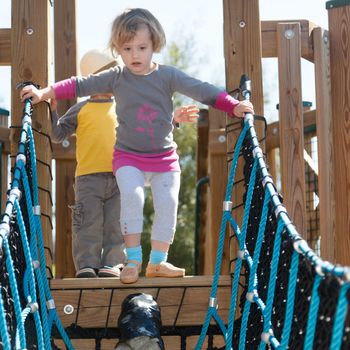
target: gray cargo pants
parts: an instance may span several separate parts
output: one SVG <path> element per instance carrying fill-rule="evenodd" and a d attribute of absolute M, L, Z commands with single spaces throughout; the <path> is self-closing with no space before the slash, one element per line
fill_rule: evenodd
<path fill-rule="evenodd" d="M 113 266 L 125 262 L 124 246 L 120 226 L 120 193 L 113 172 L 109 173 L 99 173 L 77 176 L 75 180 L 75 205 L 71 206 L 72 212 L 72 244 L 73 258 L 76 270 L 86 267 L 99 268 L 103 266 Z"/>

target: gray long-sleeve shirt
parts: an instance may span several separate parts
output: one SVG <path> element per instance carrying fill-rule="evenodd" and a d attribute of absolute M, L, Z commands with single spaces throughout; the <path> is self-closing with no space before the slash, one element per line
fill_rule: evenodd
<path fill-rule="evenodd" d="M 157 154 L 176 148 L 176 144 L 173 140 L 173 103 L 172 98 L 175 91 L 202 103 L 214 106 L 217 96 L 223 91 L 210 84 L 191 77 L 174 67 L 158 64 L 156 69 L 147 75 L 134 75 L 126 66 L 122 67 L 118 66 L 102 73 L 85 77 L 78 77 L 76 81 L 76 96 L 85 96 L 103 93 L 113 93 L 115 97 L 118 120 L 116 148 L 124 151 L 145 154 Z"/>

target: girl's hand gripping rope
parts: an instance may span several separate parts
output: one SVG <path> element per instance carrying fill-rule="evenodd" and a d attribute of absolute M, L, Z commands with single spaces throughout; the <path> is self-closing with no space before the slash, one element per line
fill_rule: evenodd
<path fill-rule="evenodd" d="M 248 113 L 252 113 L 254 116 L 254 110 L 253 106 L 251 102 L 247 100 L 243 100 L 245 101 L 240 101 L 238 105 L 235 107 L 233 112 L 235 116 L 239 117 L 240 118 L 244 118 L 245 114 Z"/>
<path fill-rule="evenodd" d="M 44 89 L 39 89 L 33 85 L 28 85 L 23 87 L 20 93 L 20 98 L 22 103 L 23 102 L 27 99 L 31 98 L 33 104 L 36 104 L 42 101 L 46 100 L 50 98 L 55 98 L 55 95 L 54 90 L 50 87 L 42 88 Z"/>
<path fill-rule="evenodd" d="M 250 87 L 251 83 L 247 75 L 245 74 L 241 75 L 239 90 L 240 90 L 244 100 L 239 103 L 234 109 L 234 114 L 238 117 L 244 118 L 245 114 L 248 113 L 255 114 L 254 111 L 252 103 L 250 101 L 251 89 Z"/>

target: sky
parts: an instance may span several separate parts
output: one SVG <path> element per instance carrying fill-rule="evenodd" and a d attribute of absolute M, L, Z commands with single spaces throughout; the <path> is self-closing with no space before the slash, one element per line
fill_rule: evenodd
<path fill-rule="evenodd" d="M 223 36 L 223 17 L 222 0 L 178 0 L 174 1 L 160 0 L 99 0 L 76 0 L 77 8 L 78 61 L 85 52 L 93 48 L 102 48 L 107 46 L 112 20 L 127 7 L 144 7 L 150 10 L 158 19 L 164 28 L 168 43 L 174 42 L 180 42 L 191 36 L 193 43 L 191 50 L 194 54 L 191 62 L 193 66 L 191 74 L 199 78 L 223 87 L 225 82 L 224 69 Z M 324 28 L 328 29 L 328 14 L 325 7 L 326 1 L 320 0 L 295 0 L 291 1 L 271 0 L 260 0 L 260 16 L 261 20 L 307 19 Z M 277 80 L 277 60 L 271 59 L 263 59 L 264 78 L 264 89 L 269 91 L 268 104 L 265 108 L 265 113 L 270 120 L 275 120 L 277 115 L 276 108 L 278 87 Z M 10 67 L 0 67 L 0 107 L 10 109 Z M 314 81 L 313 70 L 313 65 L 304 61 L 302 65 L 303 83 L 303 100 L 314 101 L 314 86 L 310 82 Z M 7 28 L 11 27 L 11 0 L 0 0 L 0 28 Z M 156 59 L 161 63 L 162 55 L 157 55 Z"/>

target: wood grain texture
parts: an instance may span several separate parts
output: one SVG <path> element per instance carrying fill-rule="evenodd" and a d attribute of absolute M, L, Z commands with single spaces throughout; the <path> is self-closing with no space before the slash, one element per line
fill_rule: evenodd
<path fill-rule="evenodd" d="M 335 256 L 335 246 L 334 242 L 335 236 L 335 225 L 334 178 L 334 170 L 333 157 L 334 151 L 332 134 L 333 136 L 332 114 L 330 64 L 329 37 L 329 32 L 321 28 L 315 28 L 313 32 L 314 54 L 316 89 L 316 102 L 317 108 L 316 113 L 318 148 L 318 162 L 319 176 L 318 176 L 320 224 L 321 250 L 321 255 L 323 259 L 334 262 Z"/>
<path fill-rule="evenodd" d="M 261 21 L 262 53 L 262 57 L 277 57 L 278 53 L 277 36 L 277 23 L 299 23 L 301 31 L 301 56 L 309 61 L 313 62 L 314 58 L 314 53 L 312 37 L 312 31 L 316 26 L 315 24 L 309 21 L 305 20 L 278 20 L 274 21 Z"/>
<path fill-rule="evenodd" d="M 0 31 L 0 66 L 10 66 L 11 64 L 11 56 L 12 58 L 11 51 L 11 29 L 9 28 L 1 28 Z"/>
<path fill-rule="evenodd" d="M 75 202 L 73 186 L 75 179 L 74 175 L 76 166 L 76 160 L 66 160 L 58 159 L 56 162 L 56 248 L 55 252 L 56 270 L 56 278 L 75 277 L 75 269 L 72 254 L 72 227 L 71 210 L 68 206 L 74 204 Z"/>
<path fill-rule="evenodd" d="M 141 277 L 137 283 L 129 285 L 123 284 L 117 279 L 100 278 L 96 279 L 54 279 L 49 282 L 59 316 L 65 327 L 69 326 L 73 323 L 82 327 L 95 327 L 99 328 L 110 327 L 116 327 L 116 323 L 120 313 L 122 301 L 130 294 L 142 292 L 153 295 L 161 309 L 162 322 L 163 326 L 179 326 L 202 325 L 206 314 L 213 278 L 212 276 L 189 276 L 184 278 L 171 279 L 167 278 L 156 278 L 150 279 Z M 230 294 L 231 276 L 220 276 L 217 295 L 220 316 L 227 322 Z M 67 304 L 74 306 L 74 311 L 71 315 L 64 314 L 64 308 Z"/>
<path fill-rule="evenodd" d="M 224 0 L 223 4 L 224 16 L 224 47 L 226 71 L 226 87 L 228 91 L 238 88 L 240 80 L 242 74 L 247 74 L 252 83 L 252 100 L 256 114 L 263 115 L 263 97 L 262 74 L 261 59 L 262 55 L 261 40 L 261 26 L 258 0 L 244 1 L 246 0 Z M 232 197 L 233 207 L 242 202 L 244 190 L 243 183 L 236 185 L 233 191 Z M 227 140 L 228 151 L 232 151 L 238 135 L 231 133 Z M 236 258 L 237 247 L 233 239 L 230 248 L 230 260 Z M 234 213 L 236 221 L 240 224 L 243 216 L 243 210 L 239 208 Z M 239 162 L 237 168 L 237 181 L 243 177 L 243 163 Z M 259 137 L 263 136 L 263 129 L 262 125 L 257 125 L 256 130 Z M 233 122 L 228 120 L 227 123 Z M 263 149 L 266 147 L 262 144 Z"/>
<path fill-rule="evenodd" d="M 341 264 L 350 265 L 350 159 L 349 155 L 350 151 L 350 61 L 350 43 L 349 39 L 350 25 L 350 5 L 345 5 L 328 10 L 328 14 L 329 24 L 331 76 L 332 105 L 333 139 L 334 188 L 335 204 L 335 262 Z"/>
<path fill-rule="evenodd" d="M 49 36 L 50 26 L 49 8 L 50 4 L 47 0 L 30 0 L 26 1 L 16 0 L 12 0 L 12 7 L 11 42 L 16 44 L 11 45 L 11 53 L 12 77 L 11 81 L 12 87 L 12 98 L 11 107 L 12 125 L 17 126 L 21 125 L 23 105 L 20 101 L 19 96 L 19 92 L 15 87 L 20 82 L 27 81 L 31 81 L 36 83 L 43 87 L 48 85 L 49 81 L 50 61 L 50 52 L 49 41 L 53 42 Z M 52 252 L 52 226 L 51 219 L 52 213 L 51 180 L 51 165 L 52 153 L 50 147 L 47 146 L 47 138 L 44 134 L 48 134 L 51 126 L 49 119 L 47 106 L 43 103 L 34 106 L 33 117 L 33 128 L 43 133 L 34 133 L 35 140 L 38 169 L 39 197 L 42 216 L 42 226 L 44 243 L 47 253 L 47 265 L 51 268 L 52 261 L 50 252 Z M 19 132 L 15 129 L 11 129 L 11 155 L 17 155 L 17 146 L 19 138 Z"/>
<path fill-rule="evenodd" d="M 304 151 L 304 141 L 301 84 L 301 58 L 300 35 L 300 23 L 277 24 L 278 57 L 279 79 L 279 88 L 280 106 L 279 110 L 280 130 L 280 150 L 281 164 L 282 186 L 282 193 L 284 200 L 284 204 L 299 233 L 307 240 L 306 210 L 305 201 L 305 182 Z"/>

